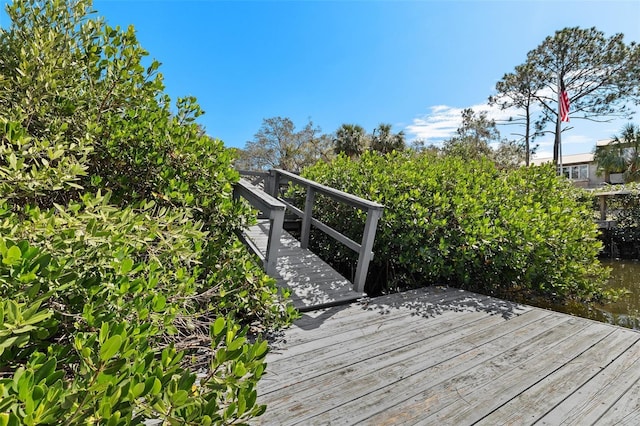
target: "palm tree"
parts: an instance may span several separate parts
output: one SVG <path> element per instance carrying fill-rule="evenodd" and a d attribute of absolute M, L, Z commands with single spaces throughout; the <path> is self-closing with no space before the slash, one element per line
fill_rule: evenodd
<path fill-rule="evenodd" d="M 636 181 L 640 181 L 640 126 L 630 123 L 622 130 L 621 138 L 615 137 L 614 142 L 622 146 L 625 160 L 625 164 L 624 177 L 626 182 Z"/>
<path fill-rule="evenodd" d="M 610 173 L 622 173 L 626 182 L 640 180 L 640 127 L 630 123 L 623 128 L 620 136 L 615 136 L 608 145 L 600 147 L 596 147 L 594 159 L 597 164 L 597 171 L 598 175 L 603 175 L 606 182 L 610 183 Z"/>
<path fill-rule="evenodd" d="M 400 132 L 394 135 L 391 131 L 391 124 L 382 123 L 375 129 L 374 129 L 371 141 L 371 149 L 383 153 L 388 153 L 394 151 L 399 151 L 404 150 L 405 147 L 404 132 Z"/>
<path fill-rule="evenodd" d="M 336 136 L 334 140 L 334 150 L 336 154 L 343 153 L 352 158 L 356 157 L 362 154 L 366 146 L 367 141 L 366 132 L 361 126 L 354 124 L 342 124 L 336 132 Z"/>

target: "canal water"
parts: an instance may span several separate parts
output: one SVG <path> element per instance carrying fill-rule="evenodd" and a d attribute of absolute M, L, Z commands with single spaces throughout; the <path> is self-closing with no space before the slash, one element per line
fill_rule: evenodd
<path fill-rule="evenodd" d="M 618 260 L 602 259 L 601 262 L 604 266 L 611 268 L 611 275 L 608 284 L 609 288 L 628 290 L 627 294 L 623 296 L 617 301 L 612 303 L 590 307 L 586 307 L 583 305 L 575 305 L 559 307 L 553 307 L 552 309 L 630 328 L 640 330 L 640 261 L 634 260 Z"/>
<path fill-rule="evenodd" d="M 599 308 L 602 312 L 609 322 L 640 330 L 640 261 L 634 260 L 603 260 L 602 264 L 611 268 L 611 276 L 608 283 L 609 288 L 624 289 L 628 290 L 628 293 L 615 303 L 611 303 Z"/>

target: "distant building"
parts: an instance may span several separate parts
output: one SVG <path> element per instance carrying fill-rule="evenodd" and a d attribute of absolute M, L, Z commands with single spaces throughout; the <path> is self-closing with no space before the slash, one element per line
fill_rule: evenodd
<path fill-rule="evenodd" d="M 571 179 L 576 186 L 586 188 L 592 188 L 601 186 L 605 183 L 604 176 L 597 176 L 597 165 L 594 161 L 594 153 L 581 153 L 583 154 L 562 155 L 562 172 L 567 178 Z M 553 157 L 546 157 L 544 158 L 534 158 L 531 162 L 532 165 L 539 165 L 553 162 Z M 612 183 L 623 183 L 622 174 L 612 174 L 610 178 Z M 600 147 L 608 145 L 612 140 L 600 140 L 596 142 L 596 147 Z"/>

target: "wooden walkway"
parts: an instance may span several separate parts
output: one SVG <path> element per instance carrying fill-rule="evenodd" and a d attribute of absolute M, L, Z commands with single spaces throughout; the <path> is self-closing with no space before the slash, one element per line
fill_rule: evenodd
<path fill-rule="evenodd" d="M 348 303 L 364 297 L 364 293 L 353 291 L 353 284 L 333 269 L 325 262 L 309 250 L 300 248 L 300 243 L 287 232 L 283 231 L 280 242 L 276 269 L 277 273 L 275 277 L 280 287 L 288 288 L 291 292 L 291 299 L 295 307 L 301 311 L 307 311 L 335 305 Z M 256 224 L 248 229 L 245 234 L 262 253 L 266 253 L 268 238 L 269 220 L 261 220 Z"/>
<path fill-rule="evenodd" d="M 526 425 L 530 424 L 551 425 L 640 425 L 640 333 L 634 331 L 563 314 L 516 304 L 463 291 L 437 287 L 397 294 L 307 313 L 275 343 L 267 358 L 267 372 L 258 384 L 259 402 L 267 405 L 267 411 L 255 423 L 271 425 L 363 424 L 368 425 L 472 425 Z"/>

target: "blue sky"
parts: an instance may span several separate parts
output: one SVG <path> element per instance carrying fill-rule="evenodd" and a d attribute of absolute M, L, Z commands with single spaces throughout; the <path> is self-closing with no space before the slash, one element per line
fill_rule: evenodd
<path fill-rule="evenodd" d="M 419 137 L 436 143 L 455 132 L 461 109 L 468 107 L 482 108 L 500 78 L 524 61 L 527 53 L 556 31 L 569 26 L 596 27 L 608 36 L 622 32 L 626 42 L 640 42 L 640 1 L 381 1 L 260 1 L 96 0 L 94 7 L 112 25 L 134 25 L 141 43 L 162 66 L 168 93 L 173 97 L 195 95 L 206 113 L 200 120 L 210 135 L 222 139 L 227 146 L 242 147 L 258 130 L 264 118 L 279 116 L 291 118 L 299 128 L 310 119 L 326 133 L 334 132 L 342 123 L 357 123 L 369 131 L 382 122 L 391 123 L 396 131 L 404 130 L 409 140 Z M 563 153 L 590 152 L 596 140 L 617 134 L 626 121 L 595 125 L 573 120 L 573 129 L 563 135 Z M 540 155 L 551 152 L 548 139 L 541 139 Z M 8 25 L 7 16 L 1 15 L 0 26 Z M 509 138 L 510 128 L 501 128 L 502 135 Z"/>

